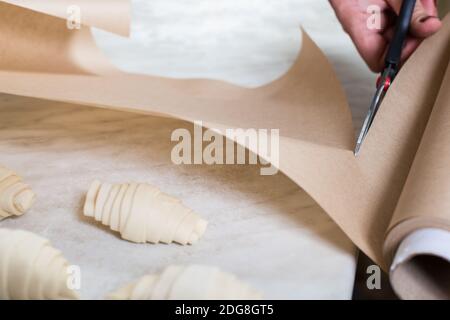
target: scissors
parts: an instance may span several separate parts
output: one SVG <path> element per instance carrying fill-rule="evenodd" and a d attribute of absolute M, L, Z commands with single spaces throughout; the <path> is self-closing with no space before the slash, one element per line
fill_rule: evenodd
<path fill-rule="evenodd" d="M 385 60 L 385 66 L 377 81 L 377 89 L 359 135 L 354 152 L 355 156 L 359 154 L 362 145 L 367 135 L 382 102 L 385 96 L 396 76 L 400 68 L 402 51 L 408 34 L 414 9 L 415 8 L 416 0 L 404 0 L 400 12 L 397 22 L 396 28 L 392 42 L 390 44 Z"/>

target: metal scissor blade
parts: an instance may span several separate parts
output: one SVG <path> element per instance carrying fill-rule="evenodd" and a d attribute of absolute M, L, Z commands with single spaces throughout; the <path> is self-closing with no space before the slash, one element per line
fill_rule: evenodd
<path fill-rule="evenodd" d="M 417 0 L 404 0 L 401 7 L 395 30 L 394 36 L 389 46 L 385 60 L 385 66 L 380 78 L 376 93 L 371 105 L 367 116 L 365 120 L 354 151 L 356 157 L 358 154 L 372 124 L 381 103 L 392 82 L 396 76 L 401 63 L 401 56 L 408 33 L 415 6 Z"/>
<path fill-rule="evenodd" d="M 370 106 L 369 110 L 364 122 L 356 144 L 356 147 L 354 151 L 355 157 L 359 154 L 362 144 L 364 141 L 372 124 L 381 103 L 386 93 L 386 89 L 383 82 L 378 88 Z"/>

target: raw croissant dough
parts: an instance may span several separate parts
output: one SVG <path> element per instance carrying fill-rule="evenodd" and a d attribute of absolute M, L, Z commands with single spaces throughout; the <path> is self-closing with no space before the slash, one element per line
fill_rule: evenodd
<path fill-rule="evenodd" d="M 183 245 L 195 243 L 205 232 L 207 223 L 191 210 L 183 205 L 181 201 L 162 192 L 157 188 L 151 185 L 134 183 L 113 185 L 94 181 L 87 194 L 84 209 L 84 216 L 93 217 L 115 231 L 119 231 L 123 239 L 138 243 L 150 242 L 155 243 L 161 242 L 166 243 L 176 242 Z"/>
<path fill-rule="evenodd" d="M 263 298 L 261 294 L 246 284 L 239 281 L 234 275 L 220 271 L 218 268 L 198 265 L 184 266 L 169 266 L 160 274 L 149 275 L 145 276 L 134 283 L 124 287 L 110 294 L 107 298 L 119 300 L 206 300 L 254 300 Z"/>
<path fill-rule="evenodd" d="M 30 208 L 34 201 L 35 195 L 28 185 L 24 184 L 19 176 L 14 172 L 4 167 L 0 166 L 0 220 L 13 215 L 18 216 L 22 215 Z"/>
<path fill-rule="evenodd" d="M 34 300 L 39 299 L 74 299 L 78 298 L 76 292 L 68 288 L 67 283 L 68 275 L 67 271 L 68 263 L 59 251 L 53 248 L 50 244 L 48 240 L 30 232 L 21 230 L 0 229 L 0 299 L 8 299 L 21 300 L 30 299 Z"/>

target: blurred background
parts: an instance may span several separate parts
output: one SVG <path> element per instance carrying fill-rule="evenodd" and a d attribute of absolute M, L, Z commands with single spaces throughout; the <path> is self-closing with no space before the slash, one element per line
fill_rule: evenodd
<path fill-rule="evenodd" d="M 446 0 L 439 0 L 440 12 L 442 17 L 449 12 L 450 12 L 450 1 Z"/>

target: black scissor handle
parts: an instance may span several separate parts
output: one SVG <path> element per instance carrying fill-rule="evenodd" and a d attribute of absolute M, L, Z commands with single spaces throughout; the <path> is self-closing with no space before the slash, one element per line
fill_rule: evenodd
<path fill-rule="evenodd" d="M 402 6 L 400 12 L 397 22 L 395 33 L 391 43 L 389 47 L 385 61 L 386 65 L 392 65 L 396 69 L 397 69 L 401 61 L 402 52 L 409 30 L 415 6 L 417 0 L 403 0 Z"/>

